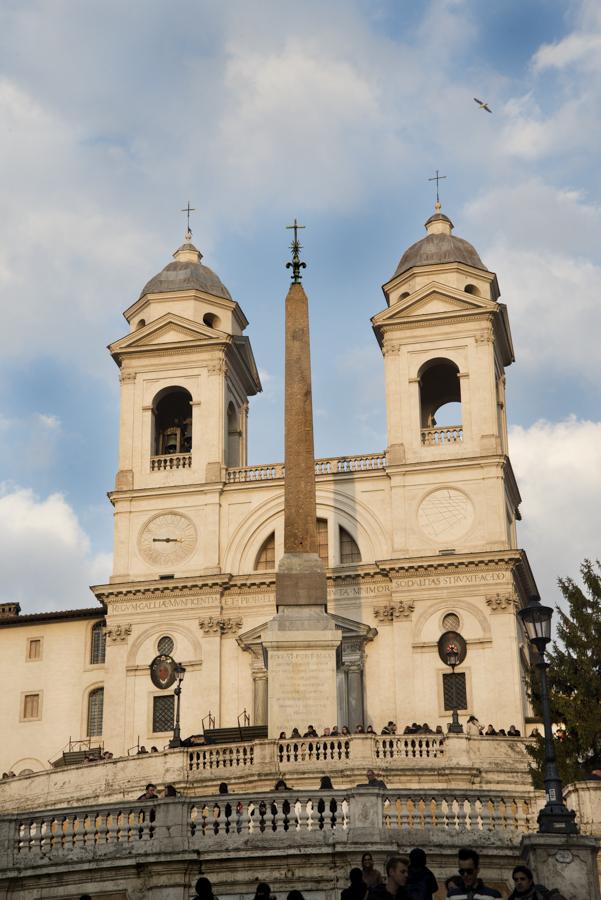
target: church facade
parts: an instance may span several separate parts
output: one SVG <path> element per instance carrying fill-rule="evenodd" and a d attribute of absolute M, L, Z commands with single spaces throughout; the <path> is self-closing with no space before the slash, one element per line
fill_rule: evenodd
<path fill-rule="evenodd" d="M 119 466 L 110 496 L 115 523 L 113 572 L 107 584 L 92 587 L 98 607 L 32 616 L 7 602 L 0 609 L 0 663 L 6 682 L 17 686 L 0 697 L 0 716 L 8 725 L 0 750 L 0 769 L 18 774 L 44 770 L 70 742 L 89 741 L 121 757 L 141 745 L 164 748 L 173 734 L 176 700 L 173 690 L 158 690 L 149 679 L 149 665 L 158 654 L 167 653 L 186 668 L 181 697 L 181 736 L 245 723 L 269 728 L 269 674 L 263 643 L 265 628 L 275 613 L 275 577 L 283 546 L 284 464 L 247 465 L 248 399 L 262 390 L 243 312 L 193 244 L 189 233 L 170 264 L 146 284 L 138 300 L 125 311 L 129 332 L 109 346 L 120 380 Z M 404 253 L 392 278 L 383 285 L 385 307 L 371 321 L 384 361 L 388 441 L 377 453 L 315 460 L 319 553 L 326 569 L 328 605 L 341 639 L 337 655 L 337 722 L 289 722 L 289 729 L 372 726 L 377 733 L 387 721 L 425 723 L 445 732 L 454 704 L 464 725 L 469 714 L 498 727 L 528 731 L 529 708 L 524 685 L 527 650 L 516 612 L 537 589 L 525 553 L 516 545 L 520 498 L 508 453 L 504 371 L 514 360 L 508 316 L 494 273 L 485 267 L 473 246 L 452 234 L 453 224 L 438 208 L 426 223 L 427 235 Z M 438 639 L 448 630 L 461 633 L 468 650 L 453 679 L 438 653 Z"/>

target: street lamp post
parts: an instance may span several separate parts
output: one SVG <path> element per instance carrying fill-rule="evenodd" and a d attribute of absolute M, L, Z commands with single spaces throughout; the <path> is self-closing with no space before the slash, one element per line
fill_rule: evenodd
<path fill-rule="evenodd" d="M 465 731 L 459 719 L 456 681 L 457 677 L 454 669 L 466 659 L 467 649 L 466 642 L 460 633 L 453 631 L 446 631 L 440 637 L 438 643 L 438 651 L 440 660 L 452 669 L 451 681 L 452 720 L 448 727 L 448 733 L 461 734 Z"/>
<path fill-rule="evenodd" d="M 446 663 L 452 669 L 452 719 L 448 729 L 448 733 L 464 733 L 463 725 L 459 722 L 456 685 L 456 676 L 455 669 L 460 660 L 460 656 L 458 648 L 454 645 L 449 645 L 446 654 Z"/>
<path fill-rule="evenodd" d="M 174 671 L 177 679 L 177 685 L 174 690 L 174 694 L 176 699 L 176 704 L 174 728 L 173 738 L 169 742 L 169 748 L 177 748 L 182 745 L 180 729 L 180 708 L 181 686 L 186 670 L 184 666 L 179 663 L 176 663 Z"/>
<path fill-rule="evenodd" d="M 551 711 L 548 688 L 547 671 L 549 666 L 544 657 L 545 649 L 551 638 L 551 621 L 553 614 L 552 608 L 542 605 L 538 596 L 533 595 L 528 603 L 518 614 L 525 627 L 529 639 L 538 652 L 538 659 L 535 664 L 540 673 L 541 694 L 544 728 L 545 760 L 544 782 L 547 800 L 538 817 L 539 833 L 579 833 L 575 820 L 575 812 L 568 809 L 563 802 L 563 789 L 557 766 L 552 733 Z"/>

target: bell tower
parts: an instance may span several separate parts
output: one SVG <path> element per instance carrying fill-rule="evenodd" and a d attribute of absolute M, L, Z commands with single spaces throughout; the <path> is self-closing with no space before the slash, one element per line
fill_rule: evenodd
<path fill-rule="evenodd" d="M 262 389 L 249 340 L 243 333 L 248 323 L 243 311 L 215 273 L 202 263 L 202 255 L 192 242 L 189 229 L 184 242 L 173 254 L 175 259 L 145 285 L 137 301 L 124 312 L 130 332 L 108 347 L 120 370 L 120 416 L 119 461 L 114 490 L 109 495 L 115 509 L 115 536 L 113 582 L 191 575 L 219 571 L 219 496 L 224 480 L 226 467 L 246 465 L 248 398 Z"/>
<path fill-rule="evenodd" d="M 500 302 L 496 275 L 486 268 L 472 244 L 452 234 L 453 224 L 437 203 L 435 212 L 425 223 L 427 235 L 403 253 L 393 277 L 382 287 L 388 307 L 371 320 L 384 356 L 388 423 L 388 461 L 398 483 L 398 501 L 404 505 L 405 515 L 398 518 L 393 547 L 412 556 L 516 547 L 515 521 L 520 500 L 508 457 L 504 386 L 506 368 L 514 359 L 506 306 Z"/>

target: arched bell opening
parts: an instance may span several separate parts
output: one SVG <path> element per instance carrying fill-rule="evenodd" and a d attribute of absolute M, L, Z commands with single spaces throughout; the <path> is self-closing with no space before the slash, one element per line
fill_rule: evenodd
<path fill-rule="evenodd" d="M 241 417 L 240 410 L 230 401 L 227 410 L 227 467 L 237 467 L 242 465 L 242 438 Z"/>
<path fill-rule="evenodd" d="M 207 312 L 203 316 L 203 323 L 209 327 L 213 329 L 219 329 L 221 324 L 220 318 L 216 314 Z"/>
<path fill-rule="evenodd" d="M 161 392 L 155 399 L 153 404 L 154 416 L 154 454 L 159 455 L 189 453 L 192 449 L 192 396 L 186 389 L 178 387 L 170 387 Z"/>
<path fill-rule="evenodd" d="M 462 415 L 461 402 L 461 389 L 458 366 L 449 359 L 438 358 L 429 361 L 421 368 L 419 374 L 420 396 L 420 411 L 422 434 L 442 429 L 455 429 L 458 433 L 447 437 L 444 442 L 461 440 Z M 429 443 L 427 433 L 425 443 Z"/>

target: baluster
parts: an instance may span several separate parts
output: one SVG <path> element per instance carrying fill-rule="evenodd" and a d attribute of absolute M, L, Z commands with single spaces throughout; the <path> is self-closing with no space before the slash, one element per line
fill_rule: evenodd
<path fill-rule="evenodd" d="M 303 811 L 303 806 L 299 799 L 295 800 L 294 808 L 295 828 L 298 832 L 301 830 L 304 824 Z"/>
<path fill-rule="evenodd" d="M 383 804 L 383 822 L 384 828 L 389 829 L 391 828 L 391 803 L 389 798 L 385 798 Z"/>
<path fill-rule="evenodd" d="M 502 830 L 502 816 L 500 806 L 500 798 L 496 797 L 492 797 L 490 801 L 492 805 L 492 815 L 493 831 Z"/>
<path fill-rule="evenodd" d="M 400 795 L 395 798 L 393 807 L 394 817 L 392 825 L 400 830 L 406 830 L 408 827 L 409 814 L 408 816 L 407 798 Z"/>
<path fill-rule="evenodd" d="M 485 798 L 484 800 L 481 800 L 481 813 L 482 831 L 491 831 L 493 827 L 491 819 L 491 807 L 490 800 Z"/>
<path fill-rule="evenodd" d="M 199 821 L 199 828 L 202 835 L 205 836 L 207 833 L 207 825 L 209 814 L 208 806 L 204 803 L 200 810 Z"/>
<path fill-rule="evenodd" d="M 221 808 L 218 803 L 214 803 L 212 810 L 212 830 L 215 835 L 219 833 L 221 826 Z"/>
<path fill-rule="evenodd" d="M 319 830 L 324 830 L 325 818 L 324 814 L 325 812 L 325 802 L 322 797 L 317 802 L 318 822 L 318 826 Z"/>
<path fill-rule="evenodd" d="M 73 848 L 74 842 L 74 832 L 73 825 L 74 815 L 69 815 L 64 818 L 63 833 L 63 846 L 70 850 Z"/>
<path fill-rule="evenodd" d="M 254 804 L 251 802 L 246 805 L 240 800 L 237 807 L 240 811 L 240 832 L 244 834 L 252 833 L 254 826 L 253 816 L 254 812 Z"/>
<path fill-rule="evenodd" d="M 309 798 L 306 802 L 306 827 L 308 831 L 313 830 L 314 824 L 313 814 L 314 810 L 313 800 Z"/>
<path fill-rule="evenodd" d="M 329 803 L 330 817 L 330 827 L 332 830 L 336 829 L 338 819 L 337 814 L 338 805 L 335 798 L 331 798 Z"/>
<path fill-rule="evenodd" d="M 343 830 L 347 830 L 349 822 L 349 801 L 345 798 L 342 803 L 342 824 Z"/>
<path fill-rule="evenodd" d="M 464 797 L 460 801 L 460 810 L 464 824 L 464 828 L 469 831 L 474 830 L 473 815 L 473 805 L 471 799 Z"/>
<path fill-rule="evenodd" d="M 259 821 L 259 830 L 263 833 L 266 827 L 266 819 L 267 807 L 265 801 L 261 800 L 258 805 Z"/>
<path fill-rule="evenodd" d="M 500 798 L 499 805 L 500 812 L 503 830 L 507 830 L 510 824 L 509 821 L 509 809 L 508 811 L 509 803 L 504 798 Z"/>
<path fill-rule="evenodd" d="M 274 799 L 271 803 L 271 827 L 273 832 L 280 831 L 282 830 L 282 817 L 280 808 L 280 804 L 276 801 Z"/>
<path fill-rule="evenodd" d="M 450 798 L 448 805 L 449 827 L 451 830 L 456 831 L 459 829 L 458 813 L 458 809 L 457 802 L 456 798 Z"/>

